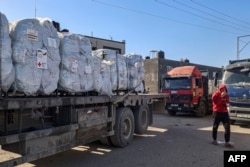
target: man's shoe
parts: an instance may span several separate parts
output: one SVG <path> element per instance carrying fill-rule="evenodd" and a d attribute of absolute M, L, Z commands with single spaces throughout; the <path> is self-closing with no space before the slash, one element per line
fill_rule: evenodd
<path fill-rule="evenodd" d="M 212 144 L 217 145 L 218 145 L 217 139 L 216 141 L 215 139 L 212 143 Z"/>
<path fill-rule="evenodd" d="M 234 147 L 234 144 L 230 142 L 226 142 L 225 145 L 225 147 L 230 147 L 230 148 Z"/>

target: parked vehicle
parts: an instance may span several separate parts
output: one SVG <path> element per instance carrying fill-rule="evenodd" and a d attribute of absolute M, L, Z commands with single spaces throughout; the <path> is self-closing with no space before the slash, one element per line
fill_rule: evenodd
<path fill-rule="evenodd" d="M 9 36 L 9 31 L 7 19 L 0 12 L 0 34 L 0 66 L 0 138 L 1 151 L 5 151 L 20 154 L 20 156 L 4 159 L 2 153 L 1 156 L 0 166 L 13 166 L 32 161 L 70 149 L 76 146 L 83 145 L 94 141 L 99 140 L 103 143 L 119 147 L 125 147 L 132 142 L 134 133 L 141 134 L 146 132 L 149 125 L 151 125 L 153 120 L 153 105 L 155 101 L 164 103 L 169 94 L 162 93 L 146 94 L 142 91 L 143 86 L 142 79 L 142 75 L 138 76 L 139 73 L 143 71 L 141 62 L 142 58 L 139 56 L 130 55 L 126 57 L 119 55 L 114 51 L 110 50 L 97 50 L 92 53 L 90 40 L 79 34 L 68 33 L 60 34 L 55 28 L 49 20 L 29 19 L 21 20 L 12 25 L 10 33 L 11 39 Z"/>
<path fill-rule="evenodd" d="M 224 71 L 222 81 L 223 84 L 227 85 L 229 95 L 230 99 L 229 111 L 231 122 L 233 125 L 237 119 L 238 120 L 250 121 L 250 59 L 242 59 L 240 60 L 234 60 L 229 61 L 229 63 L 224 69 Z"/>
<path fill-rule="evenodd" d="M 162 87 L 162 92 L 170 94 L 170 98 L 166 102 L 166 109 L 170 115 L 174 115 L 178 112 L 188 112 L 195 113 L 197 117 L 202 117 L 212 112 L 212 102 L 211 98 L 212 94 L 216 88 L 215 88 L 217 81 L 216 74 L 214 82 L 208 79 L 208 72 L 200 70 L 195 66 L 179 66 L 181 67 L 176 67 L 169 71 L 167 73 L 163 80 Z"/>

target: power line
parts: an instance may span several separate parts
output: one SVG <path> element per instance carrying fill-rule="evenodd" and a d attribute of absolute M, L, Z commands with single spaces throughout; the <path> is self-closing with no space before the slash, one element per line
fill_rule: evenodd
<path fill-rule="evenodd" d="M 36 11 L 37 13 L 36 4 L 36 0 L 35 1 L 35 19 L 36 17 Z"/>
<path fill-rule="evenodd" d="M 250 25 L 250 23 L 244 21 L 237 18 L 231 16 L 224 13 L 211 8 L 204 5 L 193 0 L 189 0 L 192 2 L 198 5 L 210 10 L 217 13 L 227 17 L 238 21 L 245 24 Z"/>
<path fill-rule="evenodd" d="M 250 28 L 243 25 L 240 25 L 231 21 L 217 16 L 206 12 L 190 6 L 176 0 L 172 0 L 175 2 L 181 5 L 189 8 L 199 12 L 213 17 L 220 20 L 233 24 L 237 26 L 246 28 L 249 32 Z"/>
<path fill-rule="evenodd" d="M 233 32 L 228 31 L 214 28 L 210 27 L 208 27 L 201 25 L 190 23 L 189 23 L 182 21 L 170 18 L 169 18 L 162 16 L 157 15 L 143 11 L 138 10 L 124 7 L 123 6 L 119 6 L 114 4 L 104 2 L 97 0 L 91 0 L 95 3 L 96 3 L 107 6 L 117 8 L 128 11 L 141 14 L 146 15 L 157 18 L 170 21 L 179 23 L 187 25 L 201 28 L 208 29 L 221 32 L 233 34 L 239 35 L 239 33 Z"/>
<path fill-rule="evenodd" d="M 206 17 L 201 16 L 191 12 L 184 10 L 169 4 L 168 3 L 157 0 L 154 1 L 165 6 L 167 6 L 171 8 L 173 8 L 177 10 L 181 11 L 185 13 L 187 13 L 194 16 L 207 20 L 212 22 L 226 26 L 231 28 L 236 29 L 243 31 L 247 31 L 240 28 L 226 24 L 222 23 L 212 19 L 210 19 Z"/>

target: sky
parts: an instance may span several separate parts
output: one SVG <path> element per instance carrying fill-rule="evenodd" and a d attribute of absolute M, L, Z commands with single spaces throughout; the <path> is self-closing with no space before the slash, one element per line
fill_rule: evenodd
<path fill-rule="evenodd" d="M 164 51 L 166 59 L 175 60 L 187 59 L 192 63 L 216 67 L 226 66 L 230 60 L 250 58 L 250 44 L 248 45 L 250 38 L 250 0 L 69 0 L 0 0 L 0 10 L 7 18 L 9 22 L 17 21 L 22 19 L 40 17 L 46 17 L 51 19 L 60 23 L 61 29 L 68 29 L 70 32 L 90 36 L 117 41 L 126 41 L 126 55 L 134 52 L 144 57 L 149 56 L 153 58 L 152 50 Z"/>

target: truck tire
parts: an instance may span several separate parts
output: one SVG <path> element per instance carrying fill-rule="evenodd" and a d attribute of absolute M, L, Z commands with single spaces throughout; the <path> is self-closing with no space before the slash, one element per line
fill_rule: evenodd
<path fill-rule="evenodd" d="M 175 116 L 176 115 L 176 111 L 172 110 L 167 110 L 169 115 L 171 116 Z"/>
<path fill-rule="evenodd" d="M 127 146 L 131 142 L 133 138 L 135 124 L 134 126 L 134 116 L 130 108 L 124 107 L 120 107 L 122 108 L 118 108 L 116 112 L 116 121 L 114 127 L 114 135 L 110 137 L 111 141 L 113 145 L 119 147 L 123 147 Z"/>
<path fill-rule="evenodd" d="M 138 106 L 132 111 L 134 111 L 135 125 L 135 133 L 138 134 L 142 134 L 146 132 L 148 128 L 149 124 L 149 107 L 146 105 L 140 105 L 142 106 Z"/>
<path fill-rule="evenodd" d="M 206 115 L 207 109 L 205 102 L 201 101 L 199 104 L 199 107 L 197 108 L 196 115 L 198 117 L 204 117 Z"/>

